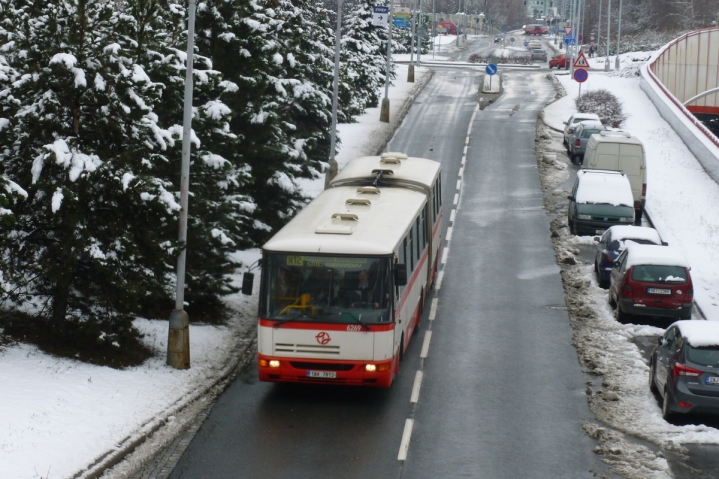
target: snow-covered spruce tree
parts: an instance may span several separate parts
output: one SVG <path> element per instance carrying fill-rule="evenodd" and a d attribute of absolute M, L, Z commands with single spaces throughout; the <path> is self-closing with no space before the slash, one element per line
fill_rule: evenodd
<path fill-rule="evenodd" d="M 255 205 L 248 193 L 249 165 L 229 161 L 235 153 L 238 137 L 230 131 L 231 109 L 219 99 L 232 86 L 223 81 L 221 73 L 212 69 L 212 63 L 207 57 L 196 54 L 194 59 L 193 104 L 193 133 L 196 139 L 191 148 L 190 199 L 188 223 L 188 245 L 185 298 L 187 310 L 193 320 L 218 321 L 224 317 L 221 296 L 238 290 L 231 286 L 229 275 L 240 265 L 231 259 L 230 253 L 251 245 L 248 233 L 252 228 Z M 174 0 L 127 0 L 122 6 L 125 27 L 124 40 L 135 61 L 145 66 L 148 76 L 154 81 L 164 85 L 160 102 L 153 109 L 161 123 L 180 135 L 183 119 L 186 43 L 186 10 Z M 157 165 L 157 174 L 172 182 L 179 191 L 181 142 L 177 140 L 169 162 Z M 148 295 L 141 303 L 143 315 L 165 317 L 171 308 L 171 295 Z M 177 236 L 177 224 L 172 224 L 167 235 L 173 238 Z M 167 285 L 174 285 L 174 262 L 172 278 Z"/>
<path fill-rule="evenodd" d="M 349 5 L 345 11 L 343 19 L 340 73 L 340 101 L 345 105 L 344 110 L 346 115 L 353 117 L 362 113 L 366 108 L 378 106 L 382 86 L 385 82 L 387 29 L 372 26 L 372 7 L 376 4 L 369 0 L 361 0 Z M 394 77 L 393 69 L 390 74 L 390 78 Z"/>
<path fill-rule="evenodd" d="M 318 72 L 307 72 L 311 60 L 312 46 L 304 53 L 298 53 L 300 39 L 296 33 L 283 30 L 285 23 L 292 20 L 295 29 L 303 27 L 303 13 L 290 2 L 249 0 L 231 2 L 223 0 L 209 0 L 198 5 L 197 42 L 200 51 L 212 59 L 214 68 L 222 72 L 228 87 L 221 99 L 234 111 L 229 130 L 239 137 L 234 152 L 227 159 L 236 165 L 250 165 L 253 180 L 248 192 L 258 206 L 254 214 L 255 221 L 250 233 L 254 242 L 260 245 L 302 207 L 305 201 L 296 181 L 297 177 L 314 177 L 322 167 L 320 163 L 327 124 L 327 100 L 309 73 L 322 75 L 323 65 L 318 63 Z"/>
<path fill-rule="evenodd" d="M 0 138 L 0 172 L 26 190 L 29 197 L 15 208 L 16 223 L 0 232 L 0 248 L 7 252 L 6 280 L 20 288 L 33 316 L 46 321 L 55 335 L 65 338 L 65 345 L 82 349 L 100 344 L 112 352 L 134 343 L 137 333 L 129 319 L 148 291 L 166 291 L 166 279 L 177 253 L 176 244 L 165 236 L 179 211 L 174 185 L 156 174 L 157 166 L 169 163 L 168 152 L 175 142 L 172 133 L 160 126 L 152 108 L 161 100 L 162 85 L 151 81 L 142 66 L 134 62 L 118 36 L 118 23 L 122 22 L 112 3 L 104 0 L 68 0 L 50 3 L 4 0 L 0 20 L 0 42 L 8 64 L 16 73 L 2 84 L 2 116 L 8 123 Z"/>

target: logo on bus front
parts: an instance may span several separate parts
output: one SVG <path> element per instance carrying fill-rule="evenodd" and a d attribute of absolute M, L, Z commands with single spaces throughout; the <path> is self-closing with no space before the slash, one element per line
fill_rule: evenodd
<path fill-rule="evenodd" d="M 320 345 L 324 345 L 328 344 L 331 340 L 331 339 L 330 335 L 326 332 L 319 332 L 315 337 L 317 341 Z"/>

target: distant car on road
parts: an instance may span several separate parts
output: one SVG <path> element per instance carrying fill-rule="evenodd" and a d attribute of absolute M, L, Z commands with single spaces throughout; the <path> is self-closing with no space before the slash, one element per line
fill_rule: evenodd
<path fill-rule="evenodd" d="M 593 239 L 596 243 L 596 251 L 595 255 L 594 268 L 600 288 L 608 288 L 610 283 L 610 274 L 617 258 L 626 247 L 627 242 L 632 242 L 640 244 L 667 245 L 667 243 L 663 242 L 659 234 L 654 228 L 629 225 L 617 225 L 609 228 L 601 237 L 597 236 Z"/>
<path fill-rule="evenodd" d="M 593 235 L 603 234 L 609 227 L 619 224 L 632 224 L 634 220 L 633 200 L 631 186 L 627 177 L 620 172 L 604 170 L 579 170 L 573 188 L 569 196 L 568 215 L 568 225 L 571 233 L 579 235 Z"/>
<path fill-rule="evenodd" d="M 719 415 L 719 322 L 709 321 L 683 320 L 673 323 L 662 337 L 658 338 L 658 344 L 651 354 L 649 366 L 649 386 L 652 391 L 659 394 L 662 399 L 662 417 L 669 422 L 677 415 L 696 414 Z"/>
<path fill-rule="evenodd" d="M 548 57 L 546 51 L 540 48 L 530 48 L 530 59 L 533 61 L 542 62 L 546 62 Z"/>
<path fill-rule="evenodd" d="M 562 68 L 569 69 L 571 65 L 571 58 L 561 54 L 555 56 L 549 60 L 549 69 L 555 68 L 559 68 L 558 69 Z"/>
<path fill-rule="evenodd" d="M 596 134 L 607 129 L 602 123 L 594 120 L 586 120 L 578 123 L 574 130 L 570 136 L 567 146 L 567 148 L 571 162 L 577 164 L 581 164 L 586 150 L 587 144 L 591 135 Z"/>
<path fill-rule="evenodd" d="M 525 26 L 524 35 L 539 35 L 548 34 L 548 27 L 543 25 L 535 24 L 529 24 Z"/>
<path fill-rule="evenodd" d="M 443 22 L 439 22 L 437 25 L 438 31 L 441 31 L 438 29 L 444 29 L 445 34 L 456 35 L 457 35 L 457 28 L 456 24 L 452 22 L 445 21 Z"/>
<path fill-rule="evenodd" d="M 628 315 L 638 315 L 653 318 L 691 319 L 693 296 L 693 285 L 687 262 L 678 251 L 669 246 L 645 245 L 627 242 L 626 248 L 618 257 L 610 274 L 610 285 L 608 295 L 610 305 L 617 308 L 617 319 L 624 322 Z"/>
<path fill-rule="evenodd" d="M 498 43 L 503 42 L 504 38 L 505 37 L 501 34 L 498 34 L 494 36 L 494 43 Z"/>
<path fill-rule="evenodd" d="M 542 49 L 542 45 L 540 41 L 537 40 L 533 40 L 529 42 L 528 43 L 527 49 L 530 50 L 534 48 Z"/>
<path fill-rule="evenodd" d="M 565 125 L 563 142 L 565 146 L 568 146 L 569 136 L 572 134 L 577 123 L 581 121 L 592 120 L 599 122 L 601 121 L 598 115 L 591 113 L 576 113 L 572 115 L 567 121 L 562 123 Z"/>

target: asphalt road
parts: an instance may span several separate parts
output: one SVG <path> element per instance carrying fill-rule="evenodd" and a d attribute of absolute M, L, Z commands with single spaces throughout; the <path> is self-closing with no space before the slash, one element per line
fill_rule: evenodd
<path fill-rule="evenodd" d="M 582 433 L 581 420 L 591 419 L 584 394 L 584 381 L 572 342 L 561 283 L 552 250 L 533 149 L 537 114 L 555 93 L 542 73 L 517 71 L 505 73 L 505 95 L 483 112 L 475 108 L 480 75 L 471 71 L 438 71 L 415 103 L 387 149 L 435 159 L 443 163 L 443 198 L 448 255 L 440 290 L 427 301 L 438 300 L 435 321 L 429 321 L 427 306 L 417 338 L 410 344 L 399 376 L 390 390 L 257 383 L 255 363 L 221 396 L 170 476 L 174 478 L 405 478 L 474 477 L 499 478 L 595 477 L 592 471 L 605 472 L 604 466 L 592 450 L 595 443 Z M 408 419 L 413 425 L 405 461 L 397 460 Z M 418 403 L 409 402 L 417 371 L 424 373 Z M 432 333 L 426 360 L 419 357 L 428 330 Z"/>

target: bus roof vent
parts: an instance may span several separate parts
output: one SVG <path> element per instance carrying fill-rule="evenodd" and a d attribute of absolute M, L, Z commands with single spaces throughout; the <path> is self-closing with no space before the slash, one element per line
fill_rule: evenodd
<path fill-rule="evenodd" d="M 333 219 L 339 219 L 345 221 L 359 221 L 359 217 L 355 214 L 349 213 L 335 213 L 330 217 Z M 361 201 L 363 200 L 359 200 L 357 201 Z"/>
<path fill-rule="evenodd" d="M 373 175 L 381 174 L 384 176 L 392 176 L 394 173 L 394 171 L 390 169 L 376 169 L 372 170 L 372 172 Z"/>
<path fill-rule="evenodd" d="M 353 230 L 350 226 L 339 224 L 334 224 L 330 223 L 319 227 L 315 230 L 316 234 L 334 234 L 351 235 Z"/>
<path fill-rule="evenodd" d="M 379 196 L 380 192 L 379 188 L 375 187 L 369 187 L 366 186 L 362 187 L 358 187 L 357 189 L 357 193 L 360 194 L 375 194 Z"/>
<path fill-rule="evenodd" d="M 401 164 L 401 160 L 399 158 L 391 157 L 384 157 L 384 156 L 380 159 L 380 163 L 389 164 Z"/>
<path fill-rule="evenodd" d="M 381 159 L 390 158 L 395 158 L 401 160 L 407 159 L 408 155 L 404 153 L 398 152 L 386 152 L 381 155 Z"/>
<path fill-rule="evenodd" d="M 346 200 L 346 205 L 351 206 L 360 205 L 369 206 L 371 205 L 371 201 L 369 199 L 351 198 Z"/>

